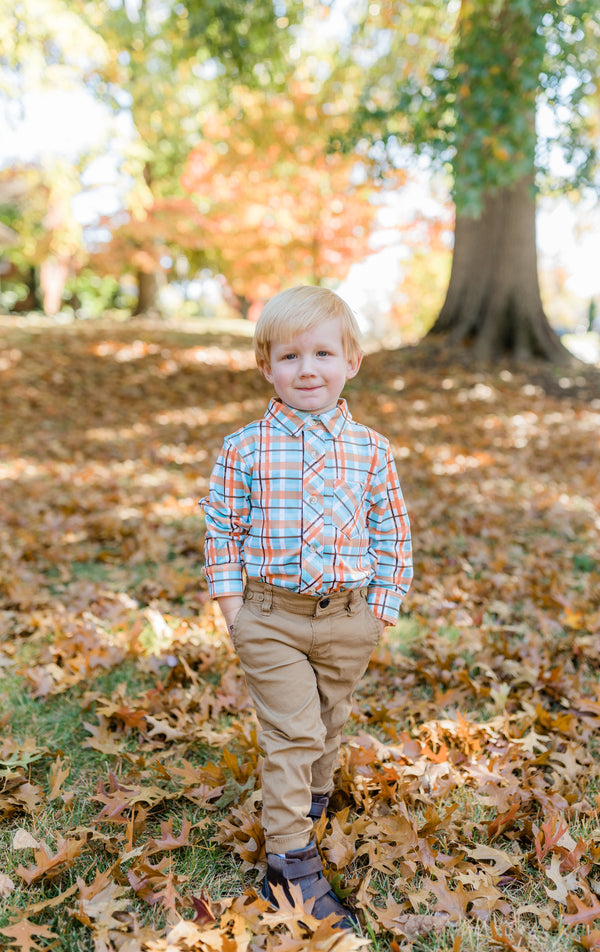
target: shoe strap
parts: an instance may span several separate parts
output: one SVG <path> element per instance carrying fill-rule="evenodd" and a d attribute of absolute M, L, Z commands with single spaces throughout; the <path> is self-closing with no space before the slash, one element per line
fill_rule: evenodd
<path fill-rule="evenodd" d="M 286 858 L 284 861 L 284 867 L 282 871 L 285 877 L 293 881 L 315 874 L 322 874 L 322 862 L 319 856 L 318 855 L 302 860 L 290 860 Z"/>
<path fill-rule="evenodd" d="M 316 881 L 309 883 L 302 887 L 302 892 L 304 901 L 311 899 L 317 900 L 331 891 L 330 884 L 323 876 Z"/>
<path fill-rule="evenodd" d="M 327 810 L 328 802 L 328 797 L 322 801 L 317 801 L 313 800 L 311 806 L 309 810 L 308 817 L 311 819 L 316 820 L 320 819 Z"/>

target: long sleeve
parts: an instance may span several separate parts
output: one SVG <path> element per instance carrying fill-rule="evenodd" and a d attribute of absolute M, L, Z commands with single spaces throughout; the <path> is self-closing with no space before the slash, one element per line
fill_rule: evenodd
<path fill-rule="evenodd" d="M 243 543 L 250 524 L 250 497 L 251 479 L 241 456 L 231 444 L 226 441 L 211 475 L 208 495 L 201 500 L 200 504 L 204 510 L 206 523 L 205 550 L 205 573 L 209 586 L 210 594 L 212 598 L 243 593 L 243 562 L 242 555 Z"/>
<path fill-rule="evenodd" d="M 367 518 L 370 545 L 376 559 L 374 576 L 369 585 L 368 602 L 374 613 L 389 624 L 395 624 L 402 601 L 409 589 L 413 575 L 411 538 L 409 521 L 394 461 L 388 447 L 385 460 L 379 471 L 371 492 L 371 503 Z"/>

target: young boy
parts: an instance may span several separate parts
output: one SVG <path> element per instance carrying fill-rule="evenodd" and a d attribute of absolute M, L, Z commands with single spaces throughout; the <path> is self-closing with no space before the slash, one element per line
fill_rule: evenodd
<path fill-rule="evenodd" d="M 273 887 L 298 884 L 313 916 L 321 919 L 335 913 L 342 928 L 350 927 L 354 915 L 331 891 L 311 835 L 313 822 L 327 809 L 343 726 L 350 712 L 353 692 L 386 625 L 394 624 L 412 577 L 410 528 L 388 440 L 353 420 L 341 395 L 346 380 L 355 376 L 361 364 L 360 331 L 350 308 L 331 290 L 301 285 L 276 295 L 265 307 L 254 330 L 257 365 L 276 392 L 264 416 L 227 437 L 211 478 L 209 495 L 200 501 L 206 516 L 206 575 L 211 596 L 218 599 L 255 704 L 264 756 L 262 775 L 263 817 L 268 865 L 261 895 L 274 902 Z"/>

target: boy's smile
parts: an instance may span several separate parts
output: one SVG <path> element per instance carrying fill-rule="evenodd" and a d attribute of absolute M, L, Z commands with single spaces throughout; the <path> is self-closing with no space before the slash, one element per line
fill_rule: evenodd
<path fill-rule="evenodd" d="M 342 392 L 346 380 L 354 376 L 358 371 L 362 358 L 361 354 L 351 360 L 346 357 L 343 345 L 339 318 L 331 318 L 289 340 L 274 342 L 271 346 L 270 366 L 262 368 L 266 379 L 272 383 L 278 396 L 283 402 L 296 409 L 320 413 L 334 408 Z"/>

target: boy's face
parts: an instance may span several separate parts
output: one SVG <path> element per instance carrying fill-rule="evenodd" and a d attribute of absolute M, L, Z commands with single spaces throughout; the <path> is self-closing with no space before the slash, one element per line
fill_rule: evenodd
<path fill-rule="evenodd" d="M 293 408 L 318 413 L 334 408 L 342 392 L 346 379 L 355 376 L 360 366 L 362 355 L 353 360 L 348 360 L 344 353 L 339 318 L 332 318 L 288 340 L 272 343 L 270 365 L 261 368 L 267 380 L 272 383 L 279 398 Z"/>

